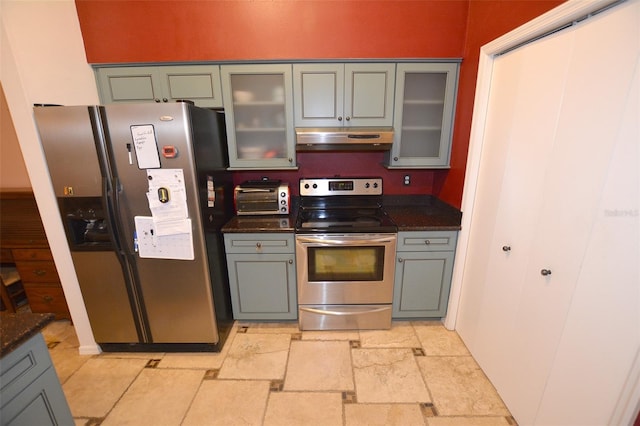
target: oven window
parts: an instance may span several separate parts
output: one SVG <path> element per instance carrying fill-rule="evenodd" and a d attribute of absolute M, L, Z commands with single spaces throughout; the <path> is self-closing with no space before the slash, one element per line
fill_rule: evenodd
<path fill-rule="evenodd" d="M 370 247 L 308 247 L 308 269 L 309 281 L 313 282 L 320 281 L 383 281 L 384 257 L 385 246 L 372 246 Z"/>

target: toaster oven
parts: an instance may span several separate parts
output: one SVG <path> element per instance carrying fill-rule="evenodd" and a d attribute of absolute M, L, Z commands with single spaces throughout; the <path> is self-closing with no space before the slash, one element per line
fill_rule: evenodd
<path fill-rule="evenodd" d="M 237 215 L 260 215 L 289 214 L 290 206 L 290 192 L 288 184 L 284 184 L 277 180 L 257 180 L 253 181 L 246 181 L 236 186 L 234 192 L 234 199 Z"/>

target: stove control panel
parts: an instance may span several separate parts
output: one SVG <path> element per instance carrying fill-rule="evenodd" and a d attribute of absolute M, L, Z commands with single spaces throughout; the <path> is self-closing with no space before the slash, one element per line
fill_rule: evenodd
<path fill-rule="evenodd" d="M 382 178 L 328 178 L 300 179 L 300 196 L 320 196 L 361 195 L 382 195 Z"/>

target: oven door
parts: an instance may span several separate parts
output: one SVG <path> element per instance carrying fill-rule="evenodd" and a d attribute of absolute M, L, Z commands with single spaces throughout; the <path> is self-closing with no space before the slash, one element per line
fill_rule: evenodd
<path fill-rule="evenodd" d="M 335 234 L 303 235 L 297 234 L 296 239 L 296 252 L 298 287 L 298 304 L 328 305 L 351 304 L 387 304 L 392 302 L 395 267 L 395 258 L 397 234 Z"/>

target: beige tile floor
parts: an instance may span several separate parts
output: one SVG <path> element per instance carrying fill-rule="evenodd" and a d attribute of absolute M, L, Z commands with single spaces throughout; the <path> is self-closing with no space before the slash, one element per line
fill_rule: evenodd
<path fill-rule="evenodd" d="M 246 425 L 341 425 L 464 426 L 515 425 L 515 421 L 456 333 L 447 330 L 438 322 L 395 322 L 389 331 L 349 331 L 301 332 L 295 323 L 237 323 L 221 353 L 105 353 L 95 356 L 78 355 L 78 342 L 72 326 L 66 321 L 57 321 L 46 327 L 43 333 L 76 424 L 88 426 L 135 425 L 171 426 Z"/>

